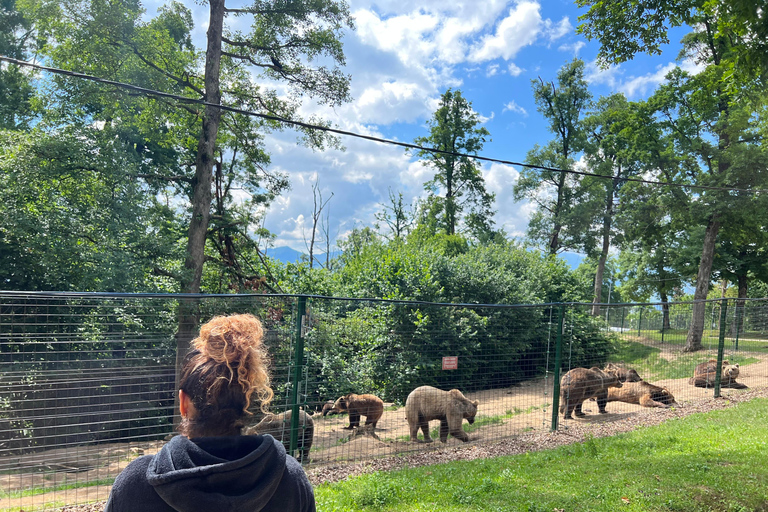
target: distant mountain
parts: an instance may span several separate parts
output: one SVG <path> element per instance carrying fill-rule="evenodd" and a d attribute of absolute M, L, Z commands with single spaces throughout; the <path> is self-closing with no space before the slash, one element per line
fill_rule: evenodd
<path fill-rule="evenodd" d="M 284 263 L 297 263 L 308 258 L 308 254 L 299 251 L 287 246 L 278 247 L 268 248 L 266 251 L 266 255 L 271 258 L 276 259 Z M 324 253 L 314 253 L 315 261 L 324 264 L 326 259 Z M 332 251 L 330 254 L 331 258 L 335 258 L 341 255 L 341 251 Z"/>

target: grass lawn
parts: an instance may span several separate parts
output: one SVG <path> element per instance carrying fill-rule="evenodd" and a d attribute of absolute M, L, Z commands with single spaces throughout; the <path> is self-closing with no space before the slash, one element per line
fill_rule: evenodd
<path fill-rule="evenodd" d="M 704 354 L 700 352 L 679 355 L 671 360 L 661 357 L 661 349 L 634 341 L 620 340 L 617 345 L 617 352 L 610 357 L 610 361 L 623 363 L 628 367 L 635 368 L 644 379 L 651 381 L 662 379 L 675 379 L 687 377 L 691 377 L 696 364 L 717 356 L 714 354 Z M 732 364 L 745 365 L 758 362 L 756 358 L 743 355 L 737 352 L 730 352 L 726 354 L 726 359 Z"/>
<path fill-rule="evenodd" d="M 768 511 L 768 399 L 756 399 L 725 410 L 691 416 L 608 438 L 593 439 L 551 450 L 468 462 L 461 462 L 359 476 L 345 481 L 316 487 L 317 510 L 321 512 L 350 511 L 568 511 Z"/>

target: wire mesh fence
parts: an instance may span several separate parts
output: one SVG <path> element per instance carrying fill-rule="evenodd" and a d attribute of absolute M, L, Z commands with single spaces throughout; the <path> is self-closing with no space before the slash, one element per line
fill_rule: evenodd
<path fill-rule="evenodd" d="M 587 304 L 505 305 L 439 304 L 297 296 L 261 295 L 202 296 L 20 293 L 4 292 L 0 294 L 0 510 L 33 510 L 105 499 L 116 475 L 136 456 L 155 453 L 175 430 L 174 383 L 181 309 L 203 322 L 216 315 L 247 312 L 256 315 L 264 323 L 275 397 L 269 409 L 278 416 L 266 417 L 255 406 L 244 433 L 268 433 L 282 440 L 287 449 L 308 466 L 359 460 L 471 443 L 490 443 L 526 432 L 564 428 L 572 421 L 598 421 L 638 411 L 642 407 L 684 407 L 689 403 L 768 384 L 768 300 L 727 300 L 707 302 L 699 350 L 685 352 L 692 313 L 692 303 L 603 305 L 597 313 Z"/>

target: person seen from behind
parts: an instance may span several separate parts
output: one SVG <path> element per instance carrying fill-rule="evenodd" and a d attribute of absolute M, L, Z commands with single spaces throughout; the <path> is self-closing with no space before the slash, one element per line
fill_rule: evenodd
<path fill-rule="evenodd" d="M 267 354 L 262 342 L 264 333 L 261 322 L 249 313 L 214 318 L 201 327 L 200 334 L 192 343 L 193 350 L 185 358 L 180 377 L 179 401 L 182 420 L 178 428 L 181 435 L 173 437 L 157 454 L 140 457 L 131 462 L 115 480 L 104 512 L 219 512 L 223 511 L 262 512 L 312 512 L 316 511 L 313 489 L 302 467 L 293 457 L 289 457 L 281 443 L 268 435 L 240 435 L 252 400 L 258 400 L 264 413 L 273 396 L 267 369 Z"/>

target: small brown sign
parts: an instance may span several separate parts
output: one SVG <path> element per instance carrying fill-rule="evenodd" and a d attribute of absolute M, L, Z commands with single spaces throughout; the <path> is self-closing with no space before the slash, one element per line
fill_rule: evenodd
<path fill-rule="evenodd" d="M 458 356 L 448 356 L 442 358 L 442 370 L 456 370 L 458 367 Z"/>

